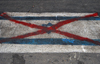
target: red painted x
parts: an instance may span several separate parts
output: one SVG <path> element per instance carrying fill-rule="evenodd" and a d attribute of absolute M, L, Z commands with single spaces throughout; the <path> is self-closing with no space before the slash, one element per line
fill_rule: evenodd
<path fill-rule="evenodd" d="M 88 15 L 82 17 L 76 18 L 71 19 L 60 22 L 50 27 L 46 27 L 40 26 L 37 25 L 24 22 L 13 19 L 4 12 L 4 13 L 1 14 L 0 16 L 1 16 L 11 21 L 12 22 L 13 22 L 27 26 L 31 28 L 36 28 L 41 29 L 35 32 L 29 33 L 23 35 L 15 36 L 17 37 L 12 37 L 8 39 L 6 39 L 0 40 L 0 43 L 8 41 L 14 39 L 19 39 L 27 37 L 36 35 L 43 34 L 47 33 L 49 31 L 57 33 L 68 37 L 80 40 L 85 41 L 87 41 L 95 44 L 100 45 L 100 42 L 96 41 L 93 40 L 85 37 L 83 37 L 76 35 L 66 32 L 65 32 L 58 30 L 57 29 L 62 26 L 69 23 L 76 21 L 78 21 L 80 19 L 91 17 L 99 16 L 98 15 L 98 13 L 96 13 Z"/>

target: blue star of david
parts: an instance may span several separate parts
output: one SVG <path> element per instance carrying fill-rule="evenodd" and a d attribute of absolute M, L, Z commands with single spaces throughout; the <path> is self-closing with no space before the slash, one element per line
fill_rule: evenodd
<path fill-rule="evenodd" d="M 52 23 L 47 23 L 49 24 L 42 24 L 42 26 L 47 27 L 49 27 L 53 25 Z M 49 34 L 53 31 L 49 31 L 47 33 Z"/>

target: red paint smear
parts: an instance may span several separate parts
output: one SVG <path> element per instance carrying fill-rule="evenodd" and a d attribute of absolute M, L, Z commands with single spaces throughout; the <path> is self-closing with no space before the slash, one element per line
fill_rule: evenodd
<path fill-rule="evenodd" d="M 35 28 L 42 29 L 47 27 L 40 26 L 33 24 L 20 21 L 13 19 L 5 13 L 2 13 L 1 16 L 7 19 L 12 22 L 13 22 L 27 26 L 33 28 Z"/>
<path fill-rule="evenodd" d="M 61 32 L 63 31 L 56 30 L 55 32 L 68 37 L 73 38 L 78 40 L 91 42 L 95 44 L 100 45 L 100 42 L 92 40 L 88 38 L 83 37 L 76 35 L 66 32 Z"/>
<path fill-rule="evenodd" d="M 84 18 L 93 17 L 98 16 L 98 13 L 94 13 L 94 14 L 87 15 L 82 17 L 76 18 L 71 19 L 60 22 L 52 26 L 54 28 L 55 26 L 55 30 L 56 29 L 64 25 L 72 22 L 77 21 Z"/>
<path fill-rule="evenodd" d="M 0 43 L 10 41 L 11 40 L 20 39 L 31 36 L 35 35 L 33 36 L 37 35 L 46 33 L 46 32 L 42 30 L 39 30 L 35 32 L 29 33 L 22 35 L 17 36 L 6 39 L 4 39 L 0 40 Z"/>
<path fill-rule="evenodd" d="M 46 27 L 40 26 L 37 25 L 24 22 L 15 20 L 13 19 L 5 13 L 2 13 L 0 16 L 1 16 L 13 22 L 24 25 L 29 27 L 34 28 L 43 29 L 41 30 L 36 31 L 38 32 L 34 32 L 23 35 L 18 36 L 7 39 L 4 39 L 0 41 L 0 43 L 8 41 L 14 39 L 18 39 L 27 37 L 35 35 L 42 34 L 46 33 L 48 31 L 52 31 L 58 33 L 62 35 L 64 35 L 68 37 L 80 40 L 85 41 L 83 40 L 94 43 L 95 44 L 100 45 L 100 42 L 94 41 L 88 38 L 82 37 L 77 35 L 71 34 L 67 32 L 64 32 L 57 30 L 56 29 L 64 25 L 78 20 L 81 19 L 89 17 L 93 17 L 98 16 L 98 13 L 96 13 L 88 15 L 81 17 L 68 20 L 63 21 L 56 24 L 50 27 Z"/>

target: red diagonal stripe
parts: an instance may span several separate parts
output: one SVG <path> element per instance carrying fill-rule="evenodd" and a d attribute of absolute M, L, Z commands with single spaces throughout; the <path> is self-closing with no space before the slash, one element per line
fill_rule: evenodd
<path fill-rule="evenodd" d="M 76 39 L 78 40 L 91 42 L 95 44 L 100 45 L 100 42 L 96 41 L 93 40 L 85 37 L 83 37 L 76 35 L 66 32 L 60 31 L 61 30 L 57 30 L 53 32 L 58 33 L 65 36 Z"/>
<path fill-rule="evenodd" d="M 46 33 L 46 32 L 42 30 L 39 30 L 35 32 L 29 33 L 22 35 L 17 36 L 6 39 L 4 39 L 0 40 L 0 43 L 10 41 L 10 40 L 21 39 L 26 37 L 33 36 Z"/>
<path fill-rule="evenodd" d="M 42 29 L 46 27 L 36 25 L 34 24 L 28 23 L 21 21 L 20 21 L 13 19 L 5 13 L 2 13 L 1 16 L 7 19 L 12 22 L 13 22 L 27 26 L 33 28 L 35 28 Z"/>
<path fill-rule="evenodd" d="M 93 17 L 98 16 L 98 13 L 94 13 L 94 14 L 87 15 L 82 17 L 76 18 L 71 19 L 60 22 L 52 26 L 54 28 L 55 26 L 55 30 L 56 29 L 64 25 L 72 22 L 77 21 L 84 18 Z"/>

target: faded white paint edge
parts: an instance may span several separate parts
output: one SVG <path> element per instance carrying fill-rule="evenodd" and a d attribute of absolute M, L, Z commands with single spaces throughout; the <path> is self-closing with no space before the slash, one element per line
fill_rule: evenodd
<path fill-rule="evenodd" d="M 36 13 L 24 12 L 6 12 L 8 15 L 13 16 L 40 16 L 38 17 L 43 16 L 82 16 L 90 14 L 94 14 L 92 13 L 72 13 L 64 12 L 60 13 L 62 12 L 58 13 L 59 12 L 55 13 Z"/>
<path fill-rule="evenodd" d="M 17 44 L 0 44 L 0 53 L 65 53 L 74 52 L 87 53 L 100 53 L 100 46 L 90 46 L 76 45 L 35 45 L 21 44 L 23 45 Z"/>

